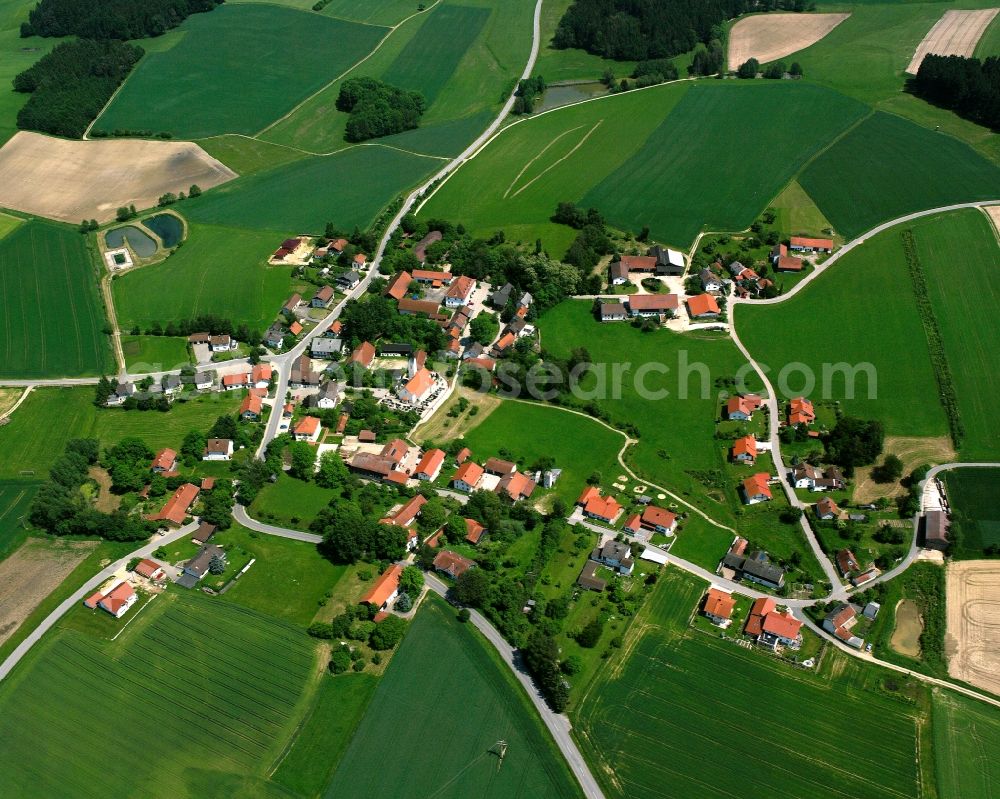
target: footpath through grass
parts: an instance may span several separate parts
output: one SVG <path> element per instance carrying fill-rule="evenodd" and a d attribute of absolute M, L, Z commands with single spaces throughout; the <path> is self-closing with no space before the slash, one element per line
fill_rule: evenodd
<path fill-rule="evenodd" d="M 31 482 L 0 480 L 0 560 L 8 556 L 24 541 L 29 531 L 24 522 L 39 484 L 35 482 Z"/>
<path fill-rule="evenodd" d="M 883 674 L 831 650 L 824 655 L 818 673 L 802 670 L 686 625 L 707 585 L 672 568 L 661 577 L 644 617 L 637 620 L 619 656 L 609 662 L 574 716 L 574 731 L 595 774 L 603 781 L 607 797 L 781 797 L 826 796 L 898 799 L 919 796 L 914 754 L 916 746 L 916 708 L 884 681 Z"/>
<path fill-rule="evenodd" d="M 0 240 L 0 377 L 23 378 L 50 378 L 95 375 L 112 365 L 110 349 L 104 330 L 106 322 L 97 286 L 97 276 L 83 237 L 70 227 L 33 219 L 18 226 Z"/>
<path fill-rule="evenodd" d="M 330 799 L 392 795 L 396 799 L 441 799 L 474 797 L 576 797 L 580 793 L 561 756 L 514 678 L 474 630 L 455 620 L 455 610 L 431 594 L 425 601 L 377 689 L 371 703 L 324 795 Z M 503 739 L 508 745 L 502 765 L 498 759 L 495 744 Z M 385 750 L 387 741 L 398 742 L 390 754 Z"/>
<path fill-rule="evenodd" d="M 144 615 L 129 614 L 136 620 L 116 642 L 102 641 L 68 628 L 53 635 L 0 687 L 0 718 L 5 729 L 19 729 L 0 753 L 6 796 L 95 797 L 129 793 L 138 785 L 154 786 L 156 795 L 218 797 L 235 795 L 280 796 L 263 781 L 302 712 L 301 698 L 315 664 L 314 647 L 302 633 L 278 621 L 230 604 L 212 602 L 196 594 L 171 592 L 156 599 Z M 106 626 L 114 620 L 97 617 Z"/>

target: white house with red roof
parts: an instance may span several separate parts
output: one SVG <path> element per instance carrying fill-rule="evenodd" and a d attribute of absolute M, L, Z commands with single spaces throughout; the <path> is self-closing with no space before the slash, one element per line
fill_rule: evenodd
<path fill-rule="evenodd" d="M 667 535 L 672 535 L 676 529 L 677 517 L 674 513 L 653 505 L 649 505 L 644 510 L 641 517 L 641 522 L 642 526 L 657 532 Z"/>
<path fill-rule="evenodd" d="M 751 505 L 773 500 L 773 497 L 769 485 L 770 475 L 767 473 L 758 473 L 749 477 L 742 481 L 741 486 L 745 504 Z"/>
<path fill-rule="evenodd" d="M 115 617 L 120 619 L 139 598 L 128 581 L 119 581 L 108 591 L 100 590 L 84 600 L 84 605 L 89 608 L 95 608 L 99 607 Z"/>
<path fill-rule="evenodd" d="M 293 436 L 296 441 L 303 441 L 314 442 L 318 440 L 322 430 L 321 420 L 317 417 L 311 416 L 305 416 L 298 422 L 293 431 Z"/>
<path fill-rule="evenodd" d="M 733 396 L 728 399 L 726 407 L 726 415 L 728 420 L 746 421 L 751 419 L 754 412 L 761 407 L 763 400 L 757 395 L 751 394 Z"/>
<path fill-rule="evenodd" d="M 833 241 L 830 239 L 814 238 L 795 236 L 791 236 L 789 243 L 789 249 L 798 252 L 813 252 L 830 253 L 833 249 Z"/>
<path fill-rule="evenodd" d="M 463 275 L 454 279 L 446 292 L 444 304 L 448 307 L 459 307 L 469 304 L 476 287 L 476 282 L 473 278 Z"/>
<path fill-rule="evenodd" d="M 420 368 L 416 374 L 400 387 L 397 393 L 399 398 L 403 401 L 415 405 L 419 404 L 429 397 L 432 392 L 435 383 L 433 374 L 427 368 Z"/>
<path fill-rule="evenodd" d="M 754 464 L 757 456 L 757 442 L 754 435 L 749 435 L 736 439 L 732 448 L 732 460 L 737 463 Z"/>
<path fill-rule="evenodd" d="M 446 454 L 443 450 L 437 449 L 431 449 L 424 453 L 413 474 L 414 477 L 418 479 L 433 482 L 439 476 L 445 460 Z"/>

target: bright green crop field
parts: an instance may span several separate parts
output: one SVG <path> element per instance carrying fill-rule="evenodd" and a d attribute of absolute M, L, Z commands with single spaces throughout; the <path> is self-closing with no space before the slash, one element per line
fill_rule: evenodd
<path fill-rule="evenodd" d="M 98 279 L 82 235 L 68 226 L 39 221 L 32 221 L 21 225 L 0 240 L 0 377 L 53 378 L 98 374 L 112 363 L 110 348 L 103 330 L 105 325 L 104 309 L 98 291 Z"/>
<path fill-rule="evenodd" d="M 398 799 L 457 799 L 461 797 L 579 797 L 578 787 L 521 688 L 472 627 L 457 622 L 454 609 L 433 595 L 427 597 L 382 679 L 364 717 L 324 795 L 341 799 L 390 795 Z M 494 745 L 502 739 L 509 745 L 503 763 L 499 764 Z M 383 743 L 388 739 L 411 744 L 398 747 L 388 756 Z M 419 675 L 419 691 L 413 681 Z"/>
<path fill-rule="evenodd" d="M 399 194 L 415 186 L 444 163 L 437 159 L 418 156 L 380 145 L 362 145 L 328 156 L 309 157 L 272 170 L 257 173 L 220 187 L 187 204 L 185 210 L 191 222 L 248 229 L 255 232 L 235 231 L 229 236 L 212 235 L 207 246 L 219 250 L 213 254 L 224 261 L 214 268 L 229 273 L 233 279 L 239 279 L 238 272 L 253 271 L 254 264 L 225 255 L 225 250 L 236 241 L 236 246 L 265 238 L 269 243 L 256 249 L 255 261 L 265 260 L 288 234 L 311 233 L 319 235 L 329 220 L 347 231 L 358 225 L 363 229 L 370 225 L 381 210 Z M 207 288 L 230 296 L 235 286 L 228 283 Z M 195 247 L 196 228 L 184 248 Z M 252 302 L 251 307 L 242 312 L 248 317 L 257 311 Z M 207 262 L 200 256 L 197 260 L 199 272 Z M 258 231 L 275 231 L 270 236 Z M 214 258 L 207 265 L 216 264 Z"/>
<path fill-rule="evenodd" d="M 140 374 L 164 371 L 180 367 L 191 361 L 186 339 L 175 337 L 138 335 L 140 336 L 123 335 L 121 344 L 125 357 L 126 367 L 130 374 Z"/>
<path fill-rule="evenodd" d="M 5 455 L 0 461 L 0 479 L 18 479 L 41 480 L 46 478 L 48 469 L 57 457 L 61 455 L 68 440 L 72 438 L 99 438 L 103 446 L 112 444 L 125 437 L 138 436 L 154 449 L 168 446 L 178 449 L 186 433 L 192 429 L 207 431 L 219 416 L 235 412 L 240 400 L 228 394 L 211 393 L 190 401 L 173 403 L 170 412 L 146 411 L 126 411 L 119 409 L 99 409 L 93 404 L 94 386 L 73 388 L 37 388 L 10 418 L 9 424 L 0 427 L 0 451 Z"/>
<path fill-rule="evenodd" d="M 649 224 L 653 238 L 684 247 L 703 229 L 743 229 L 768 205 L 806 160 L 865 113 L 865 106 L 840 94 L 805 83 L 684 82 L 628 93 L 549 112 L 509 128 L 444 184 L 421 211 L 423 215 L 456 219 L 478 234 L 504 228 L 509 238 L 531 240 L 539 236 L 552 254 L 558 257 L 574 235 L 547 222 L 560 201 L 571 201 L 598 208 L 615 226 L 636 231 Z M 740 120 L 739 124 L 725 124 L 724 119 Z"/>
<path fill-rule="evenodd" d="M 738 333 L 754 357 L 770 369 L 769 374 L 778 392 L 787 398 L 805 393 L 816 399 L 839 399 L 846 414 L 882 420 L 888 435 L 909 436 L 947 436 L 946 418 L 939 401 L 925 335 L 918 315 L 898 227 L 870 239 L 838 261 L 831 270 L 791 298 L 775 306 L 736 305 L 733 314 Z M 857 371 L 853 398 L 848 396 L 848 379 L 827 365 L 828 389 L 824 389 L 824 365 L 845 364 L 855 367 L 870 363 L 876 375 L 872 386 L 864 370 Z M 801 364 L 811 371 L 814 382 L 810 387 L 802 370 L 793 364 Z M 787 367 L 786 380 L 781 380 L 781 371 Z M 905 369 L 900 360 L 905 352 Z"/>
<path fill-rule="evenodd" d="M 847 239 L 854 238 L 881 223 L 913 212 L 963 202 L 1000 198 L 1000 168 L 989 163 L 967 145 L 948 135 L 924 128 L 892 114 L 875 113 L 811 162 L 799 177 L 799 182 L 839 232 Z"/>
<path fill-rule="evenodd" d="M 995 708 L 967 698 L 954 692 L 935 690 L 933 694 L 933 739 L 938 789 L 942 799 L 987 799 L 993 795 L 993 789 L 1000 777 L 1000 721 Z"/>
<path fill-rule="evenodd" d="M 95 797 L 128 794 L 145 784 L 147 794 L 178 797 L 285 796 L 266 782 L 269 771 L 303 713 L 303 696 L 316 664 L 311 640 L 294 627 L 238 606 L 173 591 L 158 599 L 140 616 L 134 608 L 128 616 L 137 620 L 114 644 L 68 628 L 49 636 L 0 688 L 0 718 L 6 729 L 19 729 L 0 753 L 6 797 Z M 126 623 L 79 607 L 64 622 L 120 628 Z"/>
<path fill-rule="evenodd" d="M 497 455 L 502 448 L 508 450 L 526 471 L 539 457 L 550 456 L 555 459 L 555 468 L 562 469 L 562 474 L 553 490 L 569 504 L 574 503 L 592 472 L 600 472 L 607 482 L 622 471 L 615 458 L 625 442 L 623 436 L 588 418 L 550 406 L 510 401 L 505 401 L 488 415 L 483 422 L 464 436 L 464 444 L 471 448 L 477 460 Z"/>
<path fill-rule="evenodd" d="M 143 331 L 155 322 L 165 323 L 193 318 L 201 314 L 212 314 L 229 319 L 237 326 L 244 323 L 261 331 L 270 323 L 290 293 L 291 267 L 267 265 L 266 260 L 281 242 L 281 234 L 193 223 L 183 247 L 162 263 L 134 271 L 115 279 L 112 284 L 119 323 L 124 331 L 137 324 Z"/>
<path fill-rule="evenodd" d="M 1000 248 L 991 222 L 979 210 L 965 210 L 918 221 L 912 226 L 917 246 L 917 253 L 926 278 L 938 325 L 944 339 L 945 351 L 959 400 L 959 412 L 966 433 L 959 453 L 965 461 L 1000 460 L 1000 422 L 992 411 L 991 400 L 1000 390 L 1000 318 L 997 313 L 1000 303 L 1000 285 L 997 281 L 997 267 L 1000 262 Z"/>
<path fill-rule="evenodd" d="M 644 611 L 646 623 L 633 625 L 634 647 L 627 643 L 594 681 L 573 719 L 574 734 L 610 799 L 693 796 L 704 797 L 857 797 L 893 799 L 919 796 L 915 759 L 917 712 L 913 704 L 885 689 L 880 673 L 834 651 L 827 651 L 817 674 L 793 667 L 686 625 L 706 585 L 672 568 L 662 576 Z"/>
<path fill-rule="evenodd" d="M 223 133 L 256 133 L 364 57 L 389 30 L 273 5 L 226 4 L 208 13 L 194 14 L 180 26 L 184 36 L 169 50 L 147 54 L 94 127 L 101 131 L 120 129 L 167 131 L 180 138 L 197 138 Z"/>

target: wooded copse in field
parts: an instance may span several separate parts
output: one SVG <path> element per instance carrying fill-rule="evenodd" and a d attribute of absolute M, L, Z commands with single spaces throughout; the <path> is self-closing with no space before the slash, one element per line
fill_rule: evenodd
<path fill-rule="evenodd" d="M 75 41 L 61 43 L 30 68 L 18 74 L 13 81 L 15 91 L 32 95 L 18 113 L 17 123 L 20 128 L 79 139 L 144 53 L 141 47 L 114 40 L 79 39 Z"/>
<path fill-rule="evenodd" d="M 74 35 L 91 39 L 115 39 L 124 40 L 158 36 L 178 25 L 190 14 L 212 10 L 224 0 L 102 0 L 98 4 L 88 0 L 42 0 L 29 13 L 28 21 L 21 23 L 21 37 L 38 36 L 57 37 Z"/>
<path fill-rule="evenodd" d="M 336 104 L 338 110 L 349 113 L 350 117 L 346 125 L 345 140 L 352 142 L 358 142 L 402 132 L 416 128 L 425 109 L 424 97 L 418 92 L 406 91 L 370 77 L 351 78 L 342 84 Z"/>
<path fill-rule="evenodd" d="M 948 56 L 929 54 L 922 61 L 916 76 L 912 81 L 913 90 L 917 95 L 934 104 L 947 108 L 972 121 L 996 130 L 1000 128 L 1000 56 L 991 56 L 983 60 L 954 55 Z"/>

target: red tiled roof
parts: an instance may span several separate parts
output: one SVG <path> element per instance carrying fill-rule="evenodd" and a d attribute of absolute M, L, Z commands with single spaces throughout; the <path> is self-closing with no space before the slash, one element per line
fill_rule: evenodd
<path fill-rule="evenodd" d="M 300 420 L 298 424 L 294 429 L 294 434 L 311 436 L 316 434 L 319 430 L 321 426 L 321 419 L 311 416 L 305 416 Z"/>
<path fill-rule="evenodd" d="M 412 273 L 413 279 L 424 280 L 436 280 L 446 282 L 452 280 L 452 273 L 438 270 L 414 269 Z"/>
<path fill-rule="evenodd" d="M 729 594 L 712 587 L 707 593 L 704 605 L 704 612 L 713 616 L 724 619 L 729 619 L 735 606 L 735 599 Z"/>
<path fill-rule="evenodd" d="M 135 567 L 133 571 L 140 576 L 147 578 L 151 578 L 158 571 L 162 568 L 155 562 L 149 559 L 143 558 Z"/>
<path fill-rule="evenodd" d="M 497 493 L 506 493 L 512 500 L 516 501 L 520 499 L 530 497 L 536 487 L 536 483 L 525 475 L 519 472 L 514 472 L 502 478 L 498 484 L 496 490 Z"/>
<path fill-rule="evenodd" d="M 289 331 L 292 335 L 297 336 L 302 332 L 303 328 L 299 322 L 295 321 L 289 327 Z"/>
<path fill-rule="evenodd" d="M 824 239 L 794 236 L 790 238 L 790 247 L 809 247 L 817 249 L 832 249 L 833 245 L 833 241 L 829 239 Z"/>
<path fill-rule="evenodd" d="M 736 439 L 732 449 L 734 458 L 741 456 L 749 456 L 755 459 L 757 454 L 757 443 L 753 434 Z"/>
<path fill-rule="evenodd" d="M 245 373 L 241 374 L 229 374 L 223 376 L 222 381 L 223 386 L 239 386 L 247 384 L 249 376 Z"/>
<path fill-rule="evenodd" d="M 187 482 L 178 488 L 167 502 L 159 513 L 148 517 L 152 521 L 169 521 L 181 526 L 188 510 L 195 500 L 199 492 L 199 487 Z"/>
<path fill-rule="evenodd" d="M 446 453 L 442 450 L 438 449 L 432 449 L 425 452 L 418 465 L 414 473 L 415 475 L 422 474 L 432 475 L 440 469 L 444 462 Z"/>
<path fill-rule="evenodd" d="M 471 455 L 471 451 L 468 447 L 464 447 L 456 454 L 456 462 L 460 465 L 464 463 Z"/>
<path fill-rule="evenodd" d="M 453 477 L 453 481 L 462 481 L 474 487 L 479 483 L 484 473 L 484 469 L 478 464 L 473 461 L 467 461 L 462 464 Z"/>
<path fill-rule="evenodd" d="M 457 578 L 471 567 L 475 565 L 475 562 L 452 551 L 448 550 L 441 550 L 434 559 L 433 564 L 435 568 L 450 574 L 453 578 Z"/>
<path fill-rule="evenodd" d="M 703 294 L 690 297 L 687 301 L 687 304 L 690 315 L 694 317 L 710 314 L 719 314 L 721 312 L 715 297 L 709 294 Z"/>
<path fill-rule="evenodd" d="M 381 575 L 367 592 L 360 598 L 359 603 L 368 603 L 378 608 L 382 607 L 398 589 L 400 575 L 403 569 L 402 565 L 394 564 Z"/>
<path fill-rule="evenodd" d="M 409 500 L 394 514 L 387 519 L 398 526 L 407 527 L 414 521 L 427 501 L 425 497 L 418 494 Z"/>
<path fill-rule="evenodd" d="M 405 471 L 391 470 L 385 475 L 384 479 L 389 482 L 399 485 L 405 485 L 409 479 L 409 475 Z"/>
<path fill-rule="evenodd" d="M 748 497 L 762 495 L 769 499 L 773 498 L 768 483 L 770 475 L 766 473 L 758 473 L 749 477 L 742 481 L 742 485 Z"/>
<path fill-rule="evenodd" d="M 628 296 L 627 301 L 630 308 L 634 311 L 653 311 L 676 310 L 679 306 L 679 298 L 677 294 L 669 293 L 671 294 L 637 294 Z"/>
<path fill-rule="evenodd" d="M 799 633 L 802 623 L 791 616 L 789 612 L 781 613 L 774 611 L 764 616 L 762 627 L 763 631 L 778 636 L 790 639 L 794 639 Z"/>
<path fill-rule="evenodd" d="M 270 363 L 260 363 L 253 366 L 251 372 L 251 380 L 253 383 L 269 381 L 271 380 L 273 373 L 273 369 Z"/>
<path fill-rule="evenodd" d="M 466 540 L 473 544 L 478 544 L 485 532 L 485 527 L 475 520 L 467 518 L 465 520 L 466 532 Z"/>
<path fill-rule="evenodd" d="M 398 464 L 405 458 L 409 451 L 409 445 L 400 439 L 393 439 L 384 445 L 381 451 L 381 455 L 389 458 Z"/>
<path fill-rule="evenodd" d="M 250 413 L 260 417 L 262 410 L 262 402 L 260 398 L 252 395 L 249 395 L 244 398 L 239 410 L 239 414 L 242 415 L 246 413 Z"/>
<path fill-rule="evenodd" d="M 425 368 L 421 368 L 404 386 L 404 390 L 410 395 L 415 398 L 420 398 L 433 386 L 434 382 L 433 374 Z"/>
<path fill-rule="evenodd" d="M 515 342 L 516 338 L 514 334 L 510 332 L 508 332 L 497 341 L 496 347 L 498 351 L 502 351 L 510 347 Z"/>
<path fill-rule="evenodd" d="M 620 504 L 612 496 L 604 497 L 597 496 L 589 499 L 584 507 L 585 513 L 610 521 L 614 519 L 621 510 Z"/>
<path fill-rule="evenodd" d="M 375 355 L 375 348 L 372 343 L 365 341 L 358 345 L 352 353 L 347 362 L 348 363 L 357 363 L 367 368 L 373 362 Z"/>
<path fill-rule="evenodd" d="M 639 530 L 641 525 L 641 514 L 635 513 L 626 520 L 622 529 L 634 532 Z"/>
<path fill-rule="evenodd" d="M 136 594 L 128 582 L 122 582 L 100 600 L 99 605 L 114 615 Z"/>
<path fill-rule="evenodd" d="M 776 267 L 779 271 L 802 271 L 804 264 L 802 259 L 793 256 L 781 255 L 778 259 Z"/>
<path fill-rule="evenodd" d="M 776 603 L 774 599 L 761 597 L 755 600 L 753 604 L 746 624 L 744 630 L 747 635 L 754 636 L 758 636 L 762 631 L 763 620 L 766 615 L 774 611 L 776 607 Z"/>
<path fill-rule="evenodd" d="M 168 471 L 172 469 L 176 462 L 177 458 L 177 453 L 173 450 L 169 448 L 163 448 L 156 456 L 150 465 L 150 469 L 158 469 L 164 471 Z"/>
<path fill-rule="evenodd" d="M 582 492 L 578 499 L 576 504 L 585 505 L 593 498 L 600 497 L 600 489 L 595 486 L 587 486 Z"/>
<path fill-rule="evenodd" d="M 642 522 L 649 525 L 669 528 L 673 526 L 676 520 L 676 514 L 656 506 L 651 505 L 646 507 L 642 514 Z"/>
<path fill-rule="evenodd" d="M 816 502 L 816 509 L 817 513 L 820 517 L 829 516 L 827 515 L 839 516 L 841 511 L 834 501 L 830 497 L 825 497 Z"/>
<path fill-rule="evenodd" d="M 470 277 L 462 275 L 458 277 L 452 284 L 446 294 L 447 297 L 457 299 L 465 299 L 475 286 L 475 280 Z"/>
<path fill-rule="evenodd" d="M 657 264 L 657 260 L 655 256 L 640 256 L 622 255 L 619 260 L 628 271 L 654 271 Z"/>

